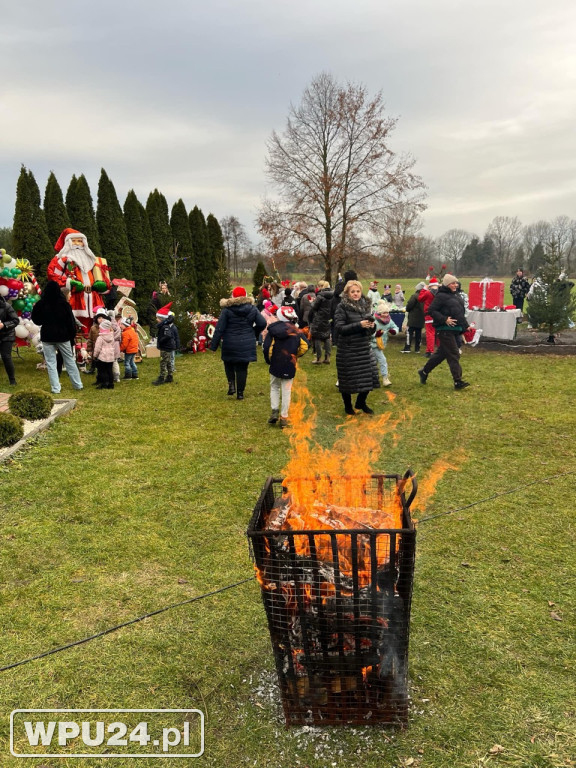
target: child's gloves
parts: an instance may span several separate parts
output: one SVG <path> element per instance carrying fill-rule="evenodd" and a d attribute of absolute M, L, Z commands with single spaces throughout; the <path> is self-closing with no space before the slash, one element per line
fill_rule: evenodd
<path fill-rule="evenodd" d="M 388 335 L 394 336 L 398 333 L 397 332 L 396 330 L 391 328 L 388 332 L 390 334 Z"/>

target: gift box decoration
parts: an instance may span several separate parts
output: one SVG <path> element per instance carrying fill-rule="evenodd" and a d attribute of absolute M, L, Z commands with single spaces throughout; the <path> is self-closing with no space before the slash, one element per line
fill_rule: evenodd
<path fill-rule="evenodd" d="M 494 281 L 487 278 L 481 281 L 471 281 L 468 295 L 469 303 L 469 307 L 473 309 L 502 309 L 504 305 L 504 283 L 499 281 Z"/>

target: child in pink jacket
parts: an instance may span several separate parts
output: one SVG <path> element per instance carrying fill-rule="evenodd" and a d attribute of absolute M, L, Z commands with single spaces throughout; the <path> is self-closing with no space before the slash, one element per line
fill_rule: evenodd
<path fill-rule="evenodd" d="M 114 361 L 117 359 L 116 342 L 112 328 L 112 324 L 110 320 L 101 320 L 99 328 L 99 334 L 94 346 L 94 358 L 97 362 L 100 383 L 97 386 L 98 389 L 114 389 L 113 366 Z"/>

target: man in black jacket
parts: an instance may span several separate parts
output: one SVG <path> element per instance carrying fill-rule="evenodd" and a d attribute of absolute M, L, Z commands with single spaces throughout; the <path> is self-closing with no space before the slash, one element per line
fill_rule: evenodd
<path fill-rule="evenodd" d="M 456 338 L 468 328 L 463 302 L 457 297 L 458 279 L 453 275 L 447 274 L 443 277 L 443 282 L 428 310 L 433 319 L 433 323 L 436 330 L 439 346 L 426 363 L 424 367 L 418 371 L 421 383 L 425 385 L 430 372 L 446 359 L 454 381 L 454 388 L 458 390 L 469 386 L 468 382 L 463 381 L 458 348 Z"/>

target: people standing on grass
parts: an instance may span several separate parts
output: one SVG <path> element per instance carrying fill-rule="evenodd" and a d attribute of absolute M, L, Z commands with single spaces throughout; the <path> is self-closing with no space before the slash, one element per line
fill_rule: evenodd
<path fill-rule="evenodd" d="M 375 332 L 370 341 L 378 366 L 382 380 L 382 384 L 386 387 L 391 385 L 391 381 L 388 376 L 388 363 L 384 352 L 388 339 L 388 335 L 395 336 L 398 332 L 398 327 L 391 318 L 390 313 L 391 308 L 388 302 L 380 301 L 374 309 L 375 328 Z"/>
<path fill-rule="evenodd" d="M 443 282 L 429 308 L 428 313 L 432 316 L 438 339 L 438 348 L 418 373 L 422 384 L 426 384 L 428 377 L 432 370 L 446 360 L 450 369 L 455 389 L 459 390 L 468 387 L 469 383 L 463 380 L 457 341 L 457 336 L 461 335 L 468 327 L 463 302 L 458 298 L 457 293 L 459 283 L 455 276 L 448 273 L 443 276 Z"/>
<path fill-rule="evenodd" d="M 231 296 L 220 301 L 222 310 L 212 338 L 210 349 L 215 352 L 222 345 L 222 358 L 228 383 L 228 395 L 236 395 L 238 400 L 243 400 L 247 380 L 248 366 L 250 362 L 257 362 L 256 341 L 260 333 L 266 326 L 266 321 L 255 305 L 253 297 L 247 295 L 246 290 L 240 286 L 236 286 L 232 291 Z"/>
<path fill-rule="evenodd" d="M 98 369 L 98 380 L 97 389 L 114 389 L 114 385 L 113 364 L 116 359 L 116 342 L 111 320 L 107 319 L 102 319 L 99 324 L 99 334 L 94 346 L 94 358 L 96 361 Z"/>
<path fill-rule="evenodd" d="M 10 386 L 16 386 L 15 371 L 12 359 L 12 348 L 16 337 L 15 330 L 19 323 L 19 318 L 16 312 L 10 303 L 0 296 L 0 354 L 9 382 Z"/>
<path fill-rule="evenodd" d="M 514 306 L 522 312 L 525 299 L 530 290 L 530 284 L 528 280 L 525 276 L 523 268 L 518 268 L 515 276 L 511 282 L 510 287 L 510 291 L 513 301 Z"/>
<path fill-rule="evenodd" d="M 278 423 L 281 428 L 289 426 L 289 412 L 292 384 L 297 370 L 296 359 L 304 354 L 308 349 L 309 344 L 303 333 L 298 330 L 297 323 L 297 315 L 293 307 L 281 307 L 277 312 L 277 321 L 269 326 L 263 349 L 265 361 L 269 365 L 270 379 L 271 416 L 268 420 L 269 425 Z"/>
<path fill-rule="evenodd" d="M 52 394 L 60 394 L 61 386 L 57 370 L 56 354 L 58 350 L 62 356 L 66 369 L 67 374 L 75 390 L 82 390 L 83 386 L 78 368 L 72 350 L 76 334 L 76 321 L 71 307 L 62 292 L 58 283 L 54 281 L 48 281 L 39 301 L 33 306 L 31 318 L 35 324 L 41 326 L 40 337 Z"/>
<path fill-rule="evenodd" d="M 370 301 L 373 308 L 377 305 L 381 298 L 380 292 L 378 290 L 378 282 L 379 281 L 375 280 L 370 283 L 369 291 L 368 289 L 367 293 L 367 297 Z"/>
<path fill-rule="evenodd" d="M 426 287 L 425 282 L 421 281 L 415 287 L 415 291 L 410 297 L 406 305 L 407 323 L 405 346 L 401 351 L 404 353 L 411 353 L 412 342 L 414 345 L 415 354 L 420 352 L 422 330 L 425 325 L 425 319 L 423 303 L 419 301 L 419 297 L 420 291 Z"/>
<path fill-rule="evenodd" d="M 131 318 L 127 317 L 122 319 L 121 324 L 122 329 L 121 350 L 124 354 L 124 366 L 125 368 L 124 379 L 138 379 L 138 370 L 135 361 L 135 357 L 139 350 L 139 342 L 137 333 L 132 323 Z"/>
<path fill-rule="evenodd" d="M 321 279 L 316 286 L 317 292 L 316 297 L 310 309 L 309 317 L 310 329 L 310 336 L 315 355 L 315 359 L 311 360 L 313 364 L 330 364 L 331 352 L 331 306 L 334 293 L 327 281 Z M 322 350 L 324 350 L 324 359 L 322 362 Z"/>
<path fill-rule="evenodd" d="M 396 284 L 393 296 L 393 303 L 396 309 L 403 309 L 405 302 L 405 297 L 402 288 L 401 284 Z"/>
<path fill-rule="evenodd" d="M 435 349 L 436 332 L 434 326 L 432 317 L 429 312 L 429 307 L 434 299 L 439 286 L 438 278 L 434 277 L 430 279 L 428 287 L 424 287 L 419 293 L 418 300 L 422 303 L 425 317 L 425 334 L 426 348 L 425 357 L 431 357 Z"/>
<path fill-rule="evenodd" d="M 356 415 L 355 408 L 369 414 L 374 413 L 367 403 L 368 394 L 373 390 L 380 387 L 378 371 L 376 359 L 372 353 L 370 340 L 375 331 L 375 322 L 370 301 L 362 295 L 362 284 L 356 280 L 351 280 L 346 283 L 334 316 L 334 329 L 337 348 L 336 362 L 338 377 L 338 385 L 344 404 L 346 415 Z M 352 394 L 357 394 L 354 408 L 352 404 Z"/>
<path fill-rule="evenodd" d="M 158 325 L 157 328 L 157 347 L 160 351 L 160 372 L 158 377 L 152 384 L 157 386 L 173 382 L 175 353 L 180 347 L 180 340 L 177 326 L 174 323 L 174 314 L 170 309 L 172 301 L 160 309 L 157 314 Z"/>

